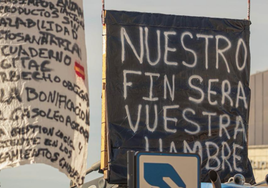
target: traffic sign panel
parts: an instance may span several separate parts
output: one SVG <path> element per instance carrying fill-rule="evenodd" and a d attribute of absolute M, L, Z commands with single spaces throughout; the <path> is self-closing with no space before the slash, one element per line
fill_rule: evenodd
<path fill-rule="evenodd" d="M 136 173 L 137 180 L 136 187 L 139 188 L 159 188 L 157 187 L 164 188 L 200 188 L 200 157 L 196 154 L 179 154 L 163 153 L 159 153 L 139 152 L 136 156 Z"/>

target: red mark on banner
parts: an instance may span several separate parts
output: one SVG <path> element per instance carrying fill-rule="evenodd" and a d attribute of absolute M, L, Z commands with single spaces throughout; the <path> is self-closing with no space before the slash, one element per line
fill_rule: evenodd
<path fill-rule="evenodd" d="M 85 80 L 85 76 L 84 67 L 77 62 L 75 62 L 75 67 L 74 68 L 77 76 L 81 77 L 84 81 Z"/>

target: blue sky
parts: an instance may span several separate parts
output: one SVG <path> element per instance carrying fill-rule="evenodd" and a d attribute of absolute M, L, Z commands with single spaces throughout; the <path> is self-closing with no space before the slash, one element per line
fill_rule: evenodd
<path fill-rule="evenodd" d="M 87 162 L 89 167 L 95 162 L 100 160 L 101 132 L 101 87 L 102 65 L 102 35 L 101 12 L 101 0 L 84 0 L 84 7 L 86 31 L 86 39 L 88 62 L 88 76 L 89 82 L 91 122 L 90 133 L 90 137 L 88 149 L 88 158 Z M 196 16 L 215 17 L 222 18 L 247 19 L 247 0 L 225 0 L 223 1 L 215 0 L 137 0 L 133 1 L 125 0 L 106 0 L 106 9 L 111 10 L 119 10 L 132 11 L 149 12 L 170 14 Z M 46 165 L 38 164 L 34 165 L 27 165 L 11 169 L 5 169 L 0 172 L 0 182 L 2 188 L 11 188 L 15 187 L 24 188 L 65 188 L 69 187 L 69 180 L 65 175 L 54 168 Z M 268 55 L 267 51 L 268 47 L 268 12 L 267 10 L 268 4 L 267 0 L 252 1 L 251 10 L 251 19 L 252 23 L 251 28 L 250 44 L 251 52 L 251 73 L 255 73 L 258 71 L 263 71 L 268 69 Z M 86 182 L 99 176 L 96 172 L 86 176 Z"/>

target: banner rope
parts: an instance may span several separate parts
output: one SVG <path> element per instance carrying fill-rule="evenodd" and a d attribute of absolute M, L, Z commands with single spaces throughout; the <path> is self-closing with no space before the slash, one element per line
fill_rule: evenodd
<path fill-rule="evenodd" d="M 105 25 L 105 2 L 106 1 L 102 0 L 102 12 L 101 16 L 102 20 L 102 24 Z"/>
<path fill-rule="evenodd" d="M 249 21 L 250 19 L 250 0 L 248 0 L 248 17 L 247 15 Z"/>

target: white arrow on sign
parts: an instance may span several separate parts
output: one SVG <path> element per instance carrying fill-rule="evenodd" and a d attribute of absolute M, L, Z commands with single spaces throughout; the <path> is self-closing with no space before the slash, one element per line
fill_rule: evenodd
<path fill-rule="evenodd" d="M 183 187 L 178 187 L 176 183 L 174 183 L 174 181 L 169 177 L 163 177 L 163 179 L 170 187 L 175 188 L 181 188 Z"/>

